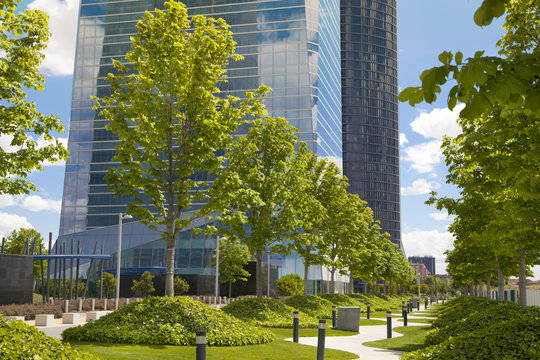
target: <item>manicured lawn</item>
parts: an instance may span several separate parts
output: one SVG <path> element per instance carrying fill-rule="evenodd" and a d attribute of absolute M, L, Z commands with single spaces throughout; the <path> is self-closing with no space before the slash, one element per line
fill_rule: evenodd
<path fill-rule="evenodd" d="M 276 336 L 275 340 L 268 344 L 237 347 L 207 347 L 207 359 L 224 360 L 248 359 L 252 360 L 299 359 L 311 360 L 316 358 L 316 348 L 311 346 L 297 344 L 283 340 L 292 337 L 292 329 L 270 329 Z M 87 351 L 108 360 L 135 360 L 139 359 L 150 360 L 163 360 L 182 359 L 191 360 L 195 358 L 195 347 L 191 346 L 147 345 L 115 344 L 89 343 L 70 343 L 75 349 Z M 325 349 L 325 359 L 339 360 L 356 359 L 356 354 L 330 349 Z M 354 335 L 358 334 L 354 332 L 326 329 L 326 336 L 340 336 Z M 299 336 L 304 337 L 317 336 L 318 329 L 300 329 Z"/>
<path fill-rule="evenodd" d="M 415 323 L 428 324 L 432 324 L 432 323 L 435 319 L 414 318 L 408 318 L 408 323 Z M 396 321 L 403 322 L 403 319 L 399 319 Z"/>
<path fill-rule="evenodd" d="M 394 331 L 403 334 L 403 336 L 396 337 L 389 339 L 374 341 L 363 343 L 363 345 L 371 347 L 391 350 L 409 352 L 425 348 L 424 340 L 427 333 L 430 328 L 429 326 L 408 326 L 406 327 L 397 327 L 392 330 Z"/>

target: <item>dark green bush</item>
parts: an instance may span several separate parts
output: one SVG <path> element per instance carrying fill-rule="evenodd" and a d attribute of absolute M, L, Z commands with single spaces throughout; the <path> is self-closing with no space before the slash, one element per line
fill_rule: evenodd
<path fill-rule="evenodd" d="M 406 354 L 400 359 L 405 360 L 432 360 L 479 359 L 502 360 L 538 360 L 540 352 L 540 319 L 536 318 L 520 318 L 494 324 L 476 333 L 468 333 L 464 336 L 460 336 L 452 338 L 437 345 L 431 346 L 424 349 Z"/>
<path fill-rule="evenodd" d="M 182 279 L 182 278 L 178 276 L 174 278 L 174 290 L 175 296 L 178 296 L 186 294 L 189 290 L 190 287 L 186 280 Z"/>
<path fill-rule="evenodd" d="M 33 359 L 52 360 L 62 359 L 69 360 L 90 360 L 99 358 L 87 353 L 77 351 L 71 348 L 71 346 L 56 339 L 49 337 L 42 332 L 31 326 L 27 325 L 21 321 L 16 321 L 8 320 L 0 316 L 0 359 L 5 360 Z"/>
<path fill-rule="evenodd" d="M 283 301 L 287 305 L 299 310 L 315 318 L 320 319 L 331 319 L 332 313 L 332 306 L 333 304 L 329 301 L 318 296 L 310 295 L 296 295 L 298 296 L 293 296 Z"/>
<path fill-rule="evenodd" d="M 278 291 L 281 296 L 288 296 L 303 295 L 303 281 L 301 277 L 297 274 L 289 274 L 284 276 L 277 280 L 277 285 Z"/>
<path fill-rule="evenodd" d="M 334 305 L 339 306 L 352 306 L 361 307 L 362 311 L 364 311 L 368 308 L 363 303 L 348 296 L 343 294 L 322 294 L 321 297 L 329 301 Z"/>
<path fill-rule="evenodd" d="M 195 345 L 195 331 L 206 331 L 208 346 L 233 346 L 266 343 L 273 340 L 273 334 L 252 324 L 247 323 L 226 314 L 219 309 L 215 309 L 186 297 L 151 297 L 136 303 L 130 304 L 91 323 L 76 327 L 67 329 L 62 334 L 64 339 L 70 341 L 87 341 L 109 343 Z"/>
<path fill-rule="evenodd" d="M 263 326 L 272 327 L 292 327 L 293 321 L 293 312 L 295 309 L 278 300 L 271 298 L 252 298 L 236 301 L 222 309 L 224 312 L 245 321 Z M 318 327 L 318 320 L 302 312 L 299 312 L 299 323 L 300 327 Z"/>
<path fill-rule="evenodd" d="M 523 317 L 530 318 L 536 318 L 540 320 L 540 308 L 534 307 L 523 309 L 513 303 L 507 302 L 498 302 L 497 306 L 493 306 L 468 309 L 470 314 L 464 318 L 448 324 L 447 326 L 431 330 L 426 337 L 426 344 L 435 345 L 447 340 L 451 337 L 461 336 L 473 332 L 477 332 L 497 323 Z"/>

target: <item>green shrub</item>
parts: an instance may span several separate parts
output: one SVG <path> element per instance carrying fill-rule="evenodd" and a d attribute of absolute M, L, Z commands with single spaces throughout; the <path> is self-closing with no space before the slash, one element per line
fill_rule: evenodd
<path fill-rule="evenodd" d="M 189 290 L 190 286 L 189 285 L 185 280 L 178 276 L 174 278 L 174 292 L 175 296 L 178 296 L 186 294 Z"/>
<path fill-rule="evenodd" d="M 483 298 L 462 296 L 447 302 L 443 305 L 439 306 L 437 313 L 437 319 L 432 324 L 433 327 L 442 328 L 450 325 L 460 320 L 465 318 L 471 314 L 478 311 L 478 310 L 487 311 L 503 306 L 518 307 L 518 305 L 513 303 L 490 300 Z"/>
<path fill-rule="evenodd" d="M 332 306 L 333 304 L 329 301 L 318 296 L 310 295 L 297 295 L 289 298 L 283 301 L 287 305 L 305 313 L 315 318 L 320 319 L 331 319 L 332 313 Z"/>
<path fill-rule="evenodd" d="M 156 344 L 183 345 L 195 345 L 195 331 L 206 331 L 207 343 L 211 346 L 234 346 L 265 343 L 273 341 L 273 334 L 268 331 L 242 321 L 226 314 L 219 309 L 215 309 L 186 297 L 151 297 L 135 303 L 130 304 L 95 321 L 84 325 L 67 329 L 62 334 L 64 339 L 70 341 L 85 341 L 109 343 Z"/>
<path fill-rule="evenodd" d="M 133 285 L 130 289 L 134 292 L 139 292 L 145 297 L 149 295 L 155 291 L 153 284 L 154 275 L 152 275 L 149 271 L 145 271 L 141 276 L 139 281 L 133 280 Z"/>
<path fill-rule="evenodd" d="M 370 303 L 371 305 L 371 310 L 374 311 L 385 311 L 390 310 L 393 308 L 392 304 L 376 295 L 372 294 L 353 294 L 348 296 L 350 296 L 350 297 L 362 299 L 364 300 L 364 304 Z"/>
<path fill-rule="evenodd" d="M 297 274 L 289 274 L 284 276 L 277 280 L 277 285 L 278 291 L 281 296 L 288 296 L 303 295 L 303 281 L 301 277 Z"/>
<path fill-rule="evenodd" d="M 365 311 L 368 307 L 361 302 L 355 299 L 343 294 L 322 294 L 321 297 L 329 301 L 334 305 L 339 306 L 352 306 L 361 307 L 362 311 Z"/>
<path fill-rule="evenodd" d="M 0 316 L 0 359 L 5 360 L 31 359 L 54 360 L 60 359 L 71 360 L 89 360 L 98 358 L 90 354 L 73 350 L 70 345 L 53 338 L 49 337 L 42 332 L 31 326 L 27 325 L 21 321 L 8 320 Z"/>
<path fill-rule="evenodd" d="M 272 327 L 292 327 L 293 321 L 293 312 L 295 309 L 278 300 L 271 298 L 251 298 L 248 299 L 236 301 L 223 308 L 224 312 L 245 321 L 263 326 Z M 318 327 L 318 320 L 302 312 L 299 312 L 299 323 L 300 327 Z"/>
<path fill-rule="evenodd" d="M 537 360 L 540 353 L 540 319 L 536 318 L 520 318 L 494 324 L 476 333 L 468 333 L 465 335 L 452 338 L 437 345 L 430 346 L 424 349 L 406 354 L 400 359 L 409 360 L 432 360 L 478 359 L 511 360 L 515 359 L 524 360 Z"/>

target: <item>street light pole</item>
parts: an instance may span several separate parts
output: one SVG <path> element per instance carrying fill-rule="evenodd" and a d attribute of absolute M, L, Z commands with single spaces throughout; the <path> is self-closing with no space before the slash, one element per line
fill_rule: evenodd
<path fill-rule="evenodd" d="M 217 305 L 217 298 L 219 295 L 219 260 L 220 240 L 221 240 L 218 235 L 216 238 L 216 261 L 215 280 L 215 301 Z"/>
<path fill-rule="evenodd" d="M 124 215 L 121 213 L 119 213 L 119 227 L 118 232 L 117 253 L 117 257 L 116 280 L 116 293 L 115 306 L 115 310 L 118 310 L 119 306 L 120 279 L 121 257 L 121 250 L 122 234 L 123 220 L 132 218 L 132 215 Z"/>

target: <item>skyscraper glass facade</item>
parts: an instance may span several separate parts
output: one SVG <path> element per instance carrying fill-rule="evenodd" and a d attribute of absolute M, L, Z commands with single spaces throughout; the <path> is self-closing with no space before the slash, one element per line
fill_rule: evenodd
<path fill-rule="evenodd" d="M 201 15 L 224 18 L 228 23 L 237 43 L 237 52 L 245 58 L 230 64 L 228 71 L 229 81 L 222 89 L 222 94 L 239 96 L 264 84 L 274 89 L 264 101 L 270 116 L 283 116 L 299 130 L 299 138 L 307 142 L 310 148 L 323 157 L 342 159 L 340 40 L 339 2 L 335 0 L 281 0 L 277 1 L 229 0 L 185 0 L 189 15 Z M 82 0 L 80 9 L 68 148 L 71 154 L 66 166 L 60 228 L 60 243 L 75 238 L 84 242 L 81 247 L 91 253 L 95 241 L 105 245 L 105 254 L 115 250 L 109 243 L 114 242 L 119 213 L 125 212 L 129 197 L 114 197 L 103 178 L 108 168 L 114 165 L 112 161 L 118 141 L 114 135 L 105 129 L 106 123 L 92 108 L 92 95 L 100 98 L 109 94 L 111 90 L 104 78 L 113 71 L 112 59 L 121 60 L 130 47 L 130 37 L 135 35 L 137 22 L 146 10 L 163 9 L 164 0 Z M 215 240 L 186 231 L 180 235 L 177 245 L 177 265 L 182 273 L 206 274 L 211 270 L 210 252 L 215 246 Z M 151 259 L 150 263 L 156 266 L 164 262 L 164 243 L 153 241 L 159 239 L 159 233 L 146 232 L 143 239 L 136 230 L 138 224 L 127 224 L 124 233 L 137 235 L 137 239 L 127 243 L 126 251 L 131 251 L 122 266 L 131 267 Z M 274 255 L 270 261 L 286 269 L 296 268 L 298 260 Z M 315 277 L 320 280 L 323 275 L 319 274 Z"/>
<path fill-rule="evenodd" d="M 350 192 L 357 194 L 373 209 L 375 218 L 381 221 L 382 229 L 391 235 L 391 240 L 401 246 L 400 227 L 399 137 L 398 118 L 397 36 L 397 15 L 396 0 L 341 0 L 342 111 L 343 129 L 343 169 L 350 182 Z"/>

